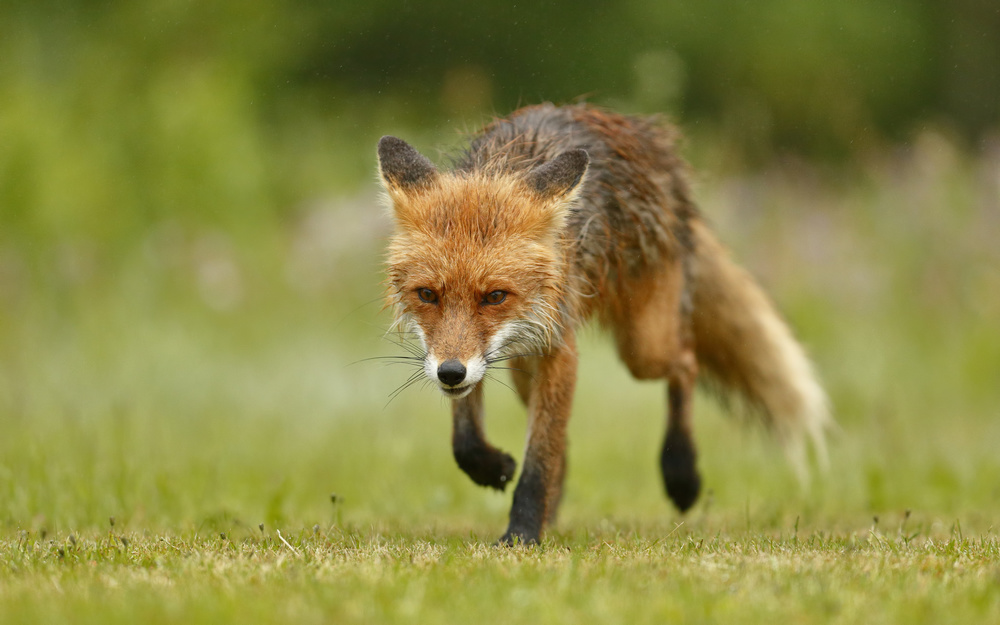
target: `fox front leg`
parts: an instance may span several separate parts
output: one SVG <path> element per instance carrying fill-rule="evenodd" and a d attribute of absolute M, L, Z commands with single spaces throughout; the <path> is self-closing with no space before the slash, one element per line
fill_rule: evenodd
<path fill-rule="evenodd" d="M 503 452 L 486 441 L 483 423 L 483 399 L 482 384 L 478 383 L 469 395 L 460 399 L 453 400 L 453 426 L 452 443 L 454 458 L 461 469 L 477 484 L 503 491 L 512 480 L 516 469 L 516 461 L 508 454 Z"/>
<path fill-rule="evenodd" d="M 539 361 L 529 402 L 529 433 L 522 474 L 515 490 L 508 529 L 498 543 L 502 545 L 529 544 L 538 543 L 545 524 L 555 517 L 556 509 L 560 503 L 565 470 L 566 444 L 566 432 L 576 380 L 577 352 L 572 335 L 564 337 L 562 345 Z"/>

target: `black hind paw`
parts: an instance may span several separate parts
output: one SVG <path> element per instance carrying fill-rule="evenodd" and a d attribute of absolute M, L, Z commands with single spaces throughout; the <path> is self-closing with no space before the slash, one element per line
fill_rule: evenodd
<path fill-rule="evenodd" d="M 697 499 L 701 488 L 701 479 L 695 465 L 696 455 L 692 442 L 686 435 L 675 432 L 669 432 L 661 454 L 661 469 L 665 487 L 668 496 L 680 512 L 685 512 L 693 506 Z"/>

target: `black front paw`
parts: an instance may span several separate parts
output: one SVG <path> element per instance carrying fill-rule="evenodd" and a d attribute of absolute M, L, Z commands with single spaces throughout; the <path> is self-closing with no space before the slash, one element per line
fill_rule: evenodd
<path fill-rule="evenodd" d="M 540 536 L 536 535 L 529 535 L 531 533 L 512 530 L 509 529 L 494 545 L 498 547 L 505 547 L 534 546 L 538 544 Z"/>
<path fill-rule="evenodd" d="M 516 462 L 511 456 L 495 448 L 478 445 L 471 446 L 455 446 L 454 455 L 459 466 L 476 484 L 489 487 L 503 491 L 513 479 L 516 469 Z"/>

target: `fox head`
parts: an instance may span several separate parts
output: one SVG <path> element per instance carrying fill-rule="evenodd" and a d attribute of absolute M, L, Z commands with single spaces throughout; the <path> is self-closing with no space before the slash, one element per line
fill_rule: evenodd
<path fill-rule="evenodd" d="M 500 165 L 476 171 L 439 172 L 431 162 L 402 140 L 386 135 L 378 144 L 379 171 L 394 218 L 396 228 L 388 249 L 388 300 L 399 326 L 416 334 L 424 349 L 424 372 L 448 397 L 465 397 L 482 379 L 491 363 L 508 356 L 538 354 L 558 339 L 565 310 L 567 243 L 563 238 L 567 216 L 590 161 L 584 149 L 568 150 L 533 168 L 521 171 Z"/>

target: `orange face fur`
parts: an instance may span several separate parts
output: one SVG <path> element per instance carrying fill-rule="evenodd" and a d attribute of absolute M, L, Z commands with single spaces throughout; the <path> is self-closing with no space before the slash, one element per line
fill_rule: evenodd
<path fill-rule="evenodd" d="M 506 355 L 541 351 L 558 336 L 567 259 L 562 236 L 572 188 L 546 194 L 522 174 L 444 173 L 426 169 L 423 176 L 408 176 L 392 169 L 380 151 L 382 176 L 397 226 L 388 253 L 388 296 L 400 327 L 416 332 L 426 352 L 424 370 L 448 397 L 461 397 L 469 393 L 485 374 L 490 362 Z"/>

